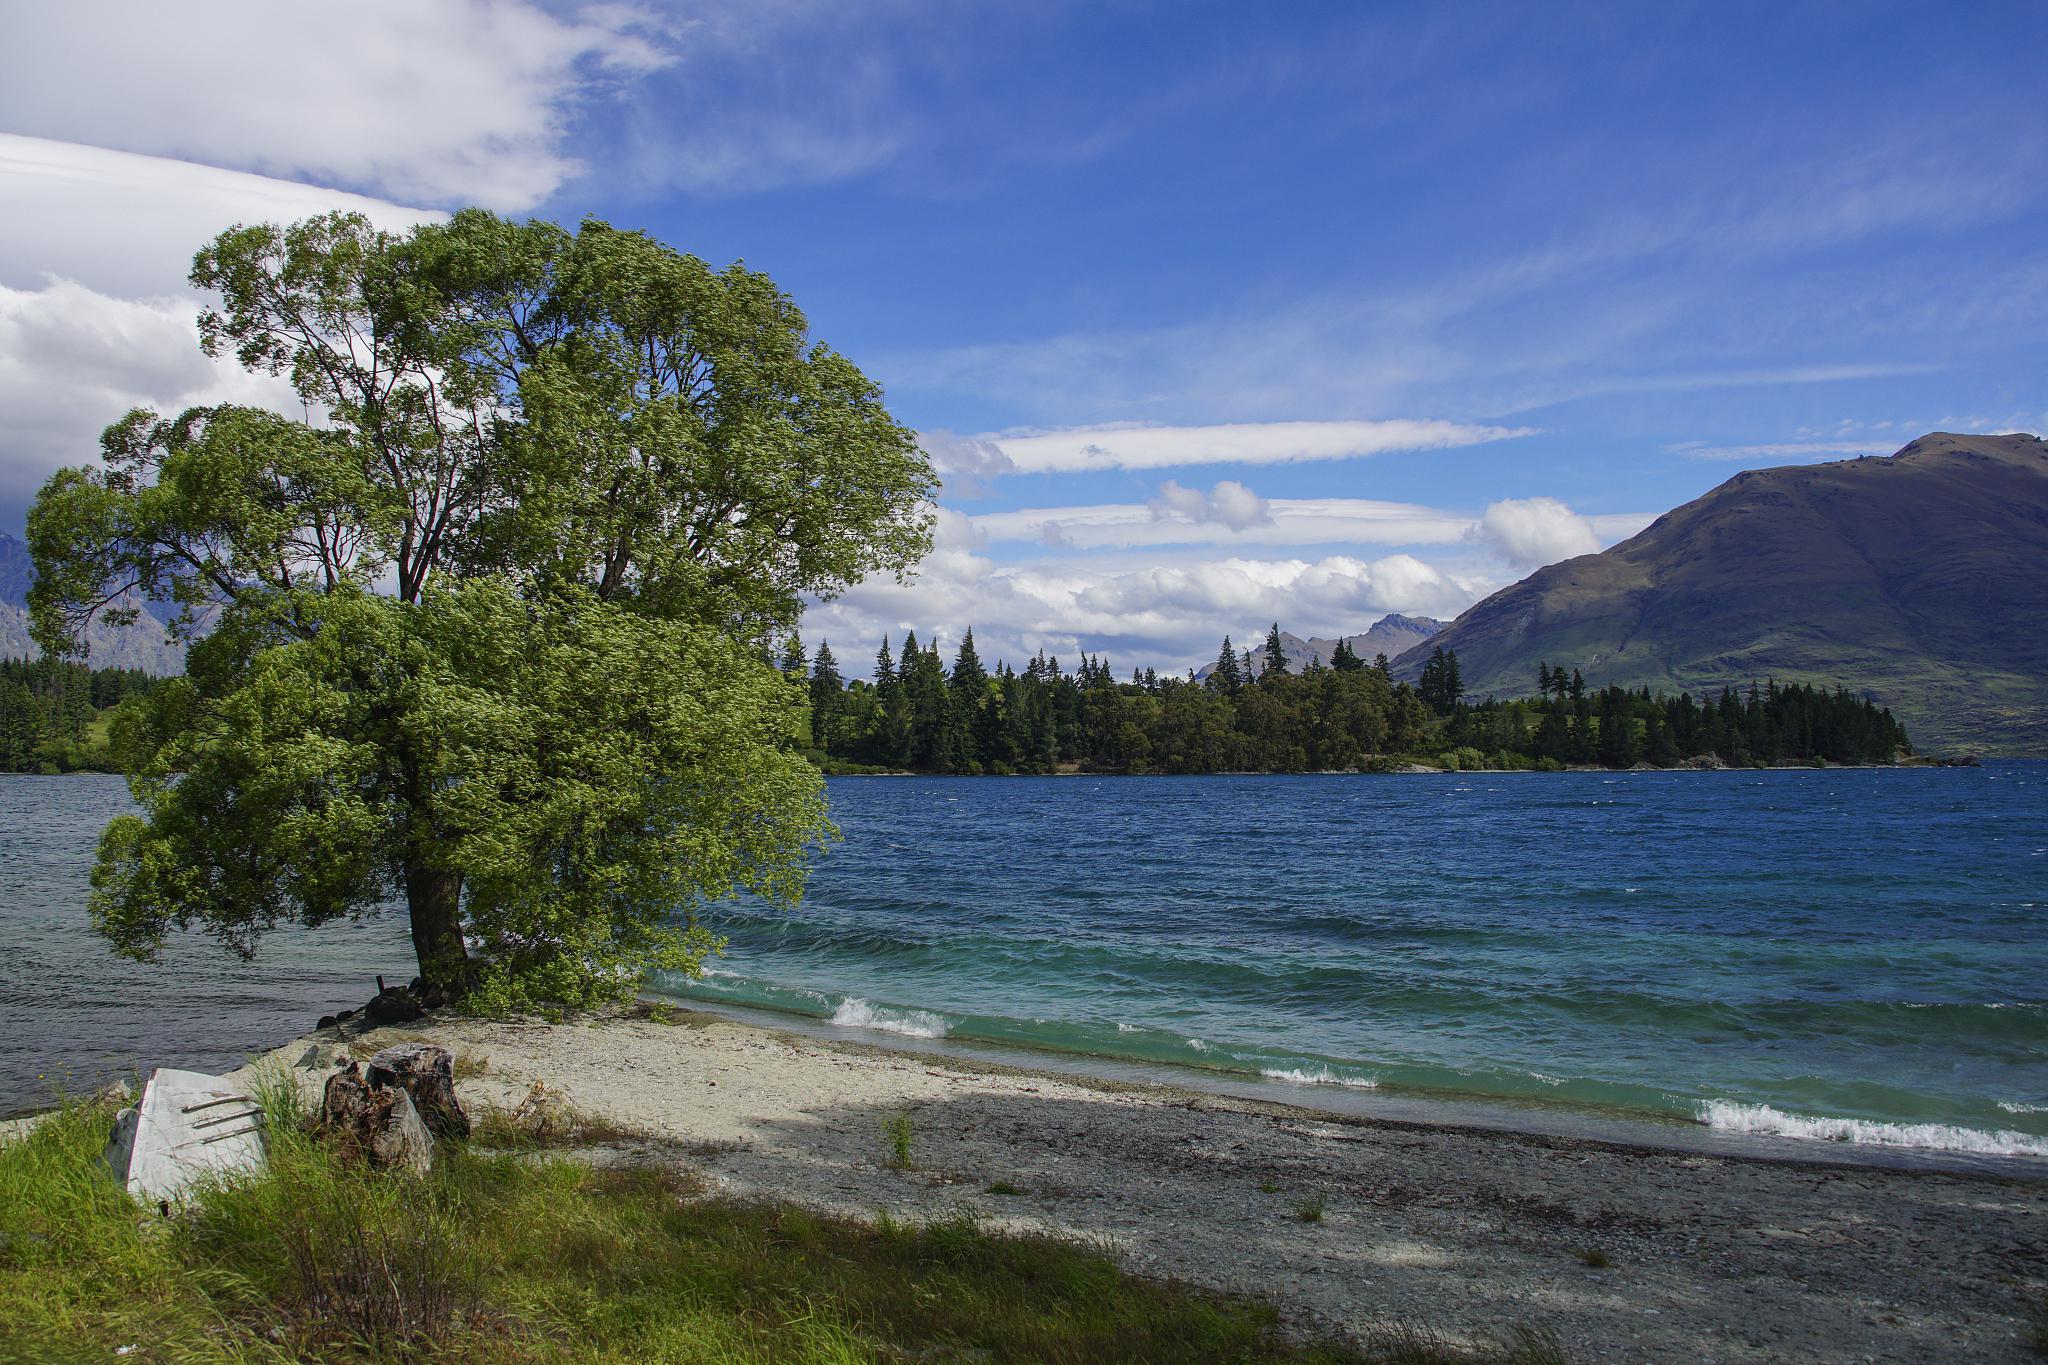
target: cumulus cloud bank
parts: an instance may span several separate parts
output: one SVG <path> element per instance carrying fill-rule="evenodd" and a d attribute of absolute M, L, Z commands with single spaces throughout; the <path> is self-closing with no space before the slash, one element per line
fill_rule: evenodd
<path fill-rule="evenodd" d="M 1175 481 L 1169 480 L 1161 485 L 1158 496 L 1148 503 L 1154 520 L 1195 524 L 1212 523 L 1237 531 L 1272 523 L 1271 507 L 1268 501 L 1240 482 L 1229 480 L 1219 481 L 1206 493 L 1198 489 L 1184 487 Z"/>
<path fill-rule="evenodd" d="M 8 414 L 0 439 L 0 509 L 24 508 L 44 479 L 60 465 L 88 463 L 98 454 L 98 432 L 136 405 L 173 411 L 197 404 L 239 402 L 296 413 L 300 406 L 287 380 L 250 374 L 233 363 L 208 360 L 200 350 L 193 305 L 183 299 L 117 300 L 61 278 L 30 292 L 0 286 L 0 411 Z"/>
<path fill-rule="evenodd" d="M 1487 507 L 1476 528 L 1476 537 L 1518 568 L 1534 568 L 1600 550 L 1601 542 L 1591 522 L 1554 497 L 1498 500 Z"/>
<path fill-rule="evenodd" d="M 860 673 L 883 635 L 898 643 L 907 629 L 950 648 L 970 625 L 984 659 L 1018 662 L 1043 648 L 1071 662 L 1081 651 L 1106 654 L 1122 668 L 1145 665 L 1177 672 L 1212 659 L 1222 635 L 1247 638 L 1275 619 L 1301 634 L 1361 630 L 1389 611 L 1451 616 L 1499 584 L 1490 578 L 1448 570 L 1399 552 L 1372 560 L 1339 554 L 1316 559 L 1237 556 L 1206 562 L 1141 566 L 1101 564 L 1084 556 L 1064 556 L 1002 566 L 978 551 L 964 518 L 941 517 L 935 550 L 909 584 L 873 580 L 807 612 L 802 630 L 811 645 L 828 638 L 844 666 Z"/>

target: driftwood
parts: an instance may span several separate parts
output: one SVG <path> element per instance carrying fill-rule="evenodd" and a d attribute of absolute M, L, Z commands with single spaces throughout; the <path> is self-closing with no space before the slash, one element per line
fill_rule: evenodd
<path fill-rule="evenodd" d="M 369 1058 L 364 1076 L 371 1088 L 402 1088 L 409 1096 L 429 1130 L 439 1139 L 468 1137 L 471 1125 L 455 1093 L 452 1055 L 447 1048 L 425 1043 L 406 1043 L 384 1048 Z"/>
<path fill-rule="evenodd" d="M 367 1158 L 374 1166 L 426 1173 L 432 1162 L 432 1137 L 404 1087 L 394 1085 L 376 1086 L 367 1081 L 354 1061 L 327 1079 L 313 1132 L 349 1153 Z"/>

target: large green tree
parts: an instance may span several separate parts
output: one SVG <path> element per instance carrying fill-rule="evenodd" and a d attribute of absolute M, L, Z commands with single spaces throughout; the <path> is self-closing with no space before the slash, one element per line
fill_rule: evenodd
<path fill-rule="evenodd" d="M 716 942 L 697 920 L 704 904 L 743 889 L 787 900 L 801 893 L 807 850 L 830 835 L 818 781 L 794 752 L 802 689 L 761 661 L 770 636 L 793 632 L 805 594 L 827 597 L 871 573 L 905 571 L 929 546 L 930 464 L 855 366 L 809 337 L 804 317 L 767 277 L 735 265 L 718 271 L 645 236 L 586 221 L 577 231 L 471 212 L 397 236 L 348 214 L 226 231 L 196 256 L 192 282 L 219 300 L 200 320 L 206 350 L 291 379 L 312 421 L 236 407 L 130 414 L 106 431 L 101 465 L 60 471 L 30 513 L 34 630 L 50 654 L 76 653 L 92 616 L 131 614 L 138 594 L 178 603 L 188 675 L 129 712 L 117 729 L 142 814 L 116 820 L 102 838 L 91 913 L 119 949 L 147 956 L 171 928 L 205 927 L 242 952 L 279 922 L 319 923 L 404 897 L 423 975 L 498 1001 L 586 1001 L 628 990 L 647 966 L 691 969 Z"/>

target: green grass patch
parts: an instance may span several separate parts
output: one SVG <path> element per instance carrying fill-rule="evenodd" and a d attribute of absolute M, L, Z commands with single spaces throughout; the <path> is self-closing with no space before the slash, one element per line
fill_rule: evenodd
<path fill-rule="evenodd" d="M 1062 1241 L 991 1234 L 967 1216 L 929 1226 L 841 1221 L 792 1207 L 709 1199 L 693 1176 L 676 1168 L 597 1166 L 546 1152 L 490 1153 L 479 1146 L 443 1146 L 428 1177 L 387 1175 L 344 1160 L 306 1137 L 292 1101 L 272 1096 L 272 1161 L 263 1175 L 206 1187 L 168 1219 L 128 1201 L 99 1162 L 111 1108 L 74 1106 L 0 1151 L 0 1361 L 337 1361 L 584 1362 L 613 1361 L 847 1362 L 900 1360 L 1350 1362 L 1415 1358 L 1284 1338 L 1271 1307 L 1126 1275 L 1099 1252 Z"/>
<path fill-rule="evenodd" d="M 887 1163 L 893 1169 L 908 1171 L 914 1168 L 913 1155 L 914 1126 L 911 1116 L 906 1112 L 901 1112 L 883 1120 L 882 1127 Z"/>

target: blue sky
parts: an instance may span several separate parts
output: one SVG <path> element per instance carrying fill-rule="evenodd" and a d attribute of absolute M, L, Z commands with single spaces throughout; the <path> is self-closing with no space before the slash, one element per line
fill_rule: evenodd
<path fill-rule="evenodd" d="M 2039 95 L 2048 13 L 2041 5 L 1592 5 L 810 4 L 596 6 L 378 1 L 285 22 L 257 3 L 205 5 L 200 23 L 137 4 L 85 4 L 9 19 L 0 85 L 0 181 L 17 207 L 0 231 L 0 527 L 14 527 L 41 477 L 91 454 L 93 432 L 131 402 L 268 401 L 265 386 L 192 358 L 180 263 L 217 220 L 310 212 L 350 193 L 394 226 L 469 202 L 569 221 L 593 213 L 720 262 L 740 256 L 788 288 L 826 339 L 874 375 L 948 470 L 938 550 L 912 587 L 870 583 L 812 611 L 805 633 L 863 660 L 881 633 L 976 630 L 988 654 L 1106 649 L 1116 663 L 1182 667 L 1274 619 L 1302 634 L 1361 629 L 1388 609 L 1446 616 L 1542 563 L 1610 543 L 1743 468 L 1888 451 L 1929 429 L 2048 429 L 2048 108 Z"/>

